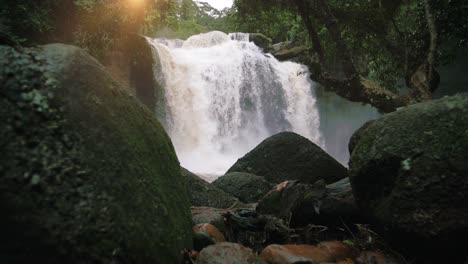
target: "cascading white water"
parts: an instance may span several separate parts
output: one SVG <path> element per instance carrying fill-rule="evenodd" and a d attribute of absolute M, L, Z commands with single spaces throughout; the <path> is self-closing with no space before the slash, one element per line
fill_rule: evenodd
<path fill-rule="evenodd" d="M 190 37 L 187 41 L 159 39 L 148 39 L 160 59 L 165 89 L 166 115 L 164 122 L 173 142 L 182 165 L 193 172 L 214 178 L 222 174 L 238 159 L 267 137 L 282 131 L 293 131 L 306 137 L 324 148 L 324 143 L 319 129 L 320 119 L 312 82 L 309 77 L 308 69 L 302 65 L 290 62 L 280 62 L 247 40 L 248 34 L 237 33 L 228 35 L 224 33 L 215 31 Z"/>

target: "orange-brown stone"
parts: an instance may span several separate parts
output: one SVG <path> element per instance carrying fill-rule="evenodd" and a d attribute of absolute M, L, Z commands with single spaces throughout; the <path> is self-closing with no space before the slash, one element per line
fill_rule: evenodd
<path fill-rule="evenodd" d="M 324 250 L 318 247 L 310 245 L 278 245 L 274 244 L 267 247 L 262 251 L 259 258 L 269 264 L 292 264 L 298 262 L 309 262 L 313 263 L 330 262 L 334 262 L 334 258 L 328 253 Z"/>
<path fill-rule="evenodd" d="M 202 223 L 204 224 L 198 224 L 193 227 L 193 230 L 194 234 L 200 234 L 208 237 L 212 239 L 214 243 L 225 242 L 225 238 L 223 234 L 214 226 L 210 224 L 206 223 Z"/>
<path fill-rule="evenodd" d="M 339 241 L 329 241 L 325 242 L 322 242 L 317 245 L 319 248 L 325 251 L 329 254 L 334 257 L 334 261 L 336 261 L 348 259 L 353 259 L 356 255 L 355 256 L 355 251 L 351 246 Z"/>

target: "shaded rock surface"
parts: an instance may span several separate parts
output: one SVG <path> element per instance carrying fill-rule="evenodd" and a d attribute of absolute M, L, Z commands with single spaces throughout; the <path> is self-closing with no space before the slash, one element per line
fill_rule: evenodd
<path fill-rule="evenodd" d="M 209 246 L 202 250 L 199 255 L 196 261 L 197 264 L 253 264 L 260 263 L 256 255 L 250 249 L 246 248 L 241 245 L 233 243 L 224 242 Z"/>
<path fill-rule="evenodd" d="M 291 60 L 296 61 L 301 59 L 298 57 L 307 56 L 309 49 L 305 46 L 295 46 L 293 47 L 285 47 L 276 51 L 275 51 L 271 54 L 276 58 L 281 61 Z"/>
<path fill-rule="evenodd" d="M 260 33 L 249 33 L 249 40 L 255 44 L 257 46 L 263 49 L 264 49 L 265 52 L 268 52 L 272 47 L 272 40 L 266 36 Z"/>
<path fill-rule="evenodd" d="M 318 247 L 311 245 L 280 245 L 274 244 L 265 248 L 260 255 L 261 260 L 265 261 L 268 264 L 284 264 L 307 263 L 325 263 L 334 262 L 334 259 L 332 255 Z"/>
<path fill-rule="evenodd" d="M 347 169 L 329 155 L 318 146 L 307 139 L 299 135 L 292 132 L 282 132 L 266 139 L 234 164 L 227 172 L 245 172 L 265 177 L 270 182 L 275 183 L 279 183 L 286 180 L 299 180 L 305 183 L 314 183 L 319 180 L 323 179 L 326 183 L 332 183 L 348 176 Z"/>
<path fill-rule="evenodd" d="M 151 112 L 146 109 L 119 83 L 112 79 L 100 64 L 82 50 L 72 46 L 56 44 L 37 48 L 15 50 L 8 47 L 0 47 L 0 148 L 2 158 L 0 162 L 0 209 L 2 213 L 0 220 L 0 250 L 2 263 L 175 263 L 180 261 L 180 250 L 191 247 L 192 241 L 188 197 L 171 141 Z"/>
<path fill-rule="evenodd" d="M 270 191 L 273 185 L 266 181 L 264 177 L 258 176 L 252 174 L 240 172 L 233 172 L 225 175 L 219 178 L 212 183 L 214 186 L 239 199 L 241 202 L 248 203 L 255 203 L 267 193 Z"/>
<path fill-rule="evenodd" d="M 193 227 L 194 243 L 194 249 L 198 251 L 210 245 L 225 241 L 224 235 L 214 226 L 208 223 L 200 223 L 202 224 L 197 224 Z"/>
<path fill-rule="evenodd" d="M 443 244 L 455 254 L 446 253 L 454 258 L 459 257 L 468 232 L 468 200 L 465 196 L 468 192 L 468 165 L 467 161 L 468 145 L 468 94 L 460 95 L 407 107 L 368 124 L 355 134 L 350 147 L 352 154 L 350 165 L 350 178 L 357 203 L 377 221 L 391 230 L 389 236 L 406 249 L 415 250 L 414 244 L 421 248 Z M 432 251 L 422 250 L 421 254 L 431 258 Z"/>
<path fill-rule="evenodd" d="M 289 222 L 290 226 L 299 226 L 306 225 L 310 223 L 331 225 L 336 224 L 340 224 L 344 221 L 351 221 L 359 219 L 359 214 L 358 209 L 355 203 L 348 177 L 333 184 L 326 185 L 321 181 L 314 184 L 304 184 L 297 181 L 287 181 L 280 184 L 275 187 L 259 202 L 256 209 L 259 214 L 270 214 Z"/>
<path fill-rule="evenodd" d="M 229 208 L 235 206 L 242 206 L 243 204 L 236 198 L 226 193 L 215 186 L 205 181 L 196 175 L 192 173 L 184 168 L 181 168 L 181 172 L 183 177 L 186 181 L 190 199 L 192 206 L 196 206 L 198 207 L 202 206 L 218 208 Z"/>
<path fill-rule="evenodd" d="M 222 232 L 226 231 L 225 230 L 224 216 L 222 215 L 227 211 L 220 209 L 216 208 L 204 207 L 192 207 L 191 211 L 192 215 L 192 222 L 194 225 L 198 224 L 207 223 L 211 224 L 217 228 Z"/>

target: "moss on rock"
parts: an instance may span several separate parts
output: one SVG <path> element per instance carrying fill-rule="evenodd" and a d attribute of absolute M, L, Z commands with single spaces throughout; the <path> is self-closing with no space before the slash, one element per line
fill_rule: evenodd
<path fill-rule="evenodd" d="M 188 198 L 171 141 L 153 115 L 135 100 L 120 84 L 113 80 L 98 62 L 81 50 L 72 46 L 55 44 L 33 49 L 16 50 L 8 47 L 0 47 L 0 84 L 0 118 L 1 122 L 0 139 L 2 158 L 0 165 L 0 207 L 3 216 L 0 221 L 1 239 L 2 262 L 11 263 L 37 262 L 41 263 L 175 263 L 180 259 L 179 250 L 191 246 L 191 224 Z"/>
<path fill-rule="evenodd" d="M 360 206 L 380 223 L 394 232 L 390 235 L 395 237 L 398 231 L 403 234 L 400 243 L 407 244 L 411 249 L 416 239 L 418 245 L 425 243 L 439 246 L 443 243 L 445 247 L 463 251 L 460 247 L 468 234 L 468 201 L 466 197 L 468 190 L 468 165 L 467 161 L 468 145 L 468 94 L 461 94 L 455 96 L 407 107 L 366 125 L 354 135 L 350 145 L 352 153 L 350 164 L 350 178 L 356 200 Z"/>

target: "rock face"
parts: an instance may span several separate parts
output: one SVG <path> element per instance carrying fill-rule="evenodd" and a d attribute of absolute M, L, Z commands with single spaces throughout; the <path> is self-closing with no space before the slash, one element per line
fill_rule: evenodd
<path fill-rule="evenodd" d="M 287 181 L 278 185 L 265 196 L 258 204 L 256 209 L 258 213 L 273 215 L 285 221 L 290 221 L 290 226 L 304 226 L 310 223 L 331 225 L 334 224 L 340 224 L 344 221 L 350 221 L 359 218 L 359 213 L 354 201 L 354 199 L 348 179 L 347 178 L 335 183 L 326 186 L 322 181 L 315 184 L 303 184 L 296 181 Z"/>
<path fill-rule="evenodd" d="M 162 127 L 149 112 L 117 82 L 113 80 L 98 62 L 81 50 L 72 46 L 56 44 L 38 48 L 17 50 L 7 47 L 0 47 L 0 81 L 2 89 L 0 99 L 0 142 L 2 157 L 0 164 L 0 234 L 1 263 L 177 263 L 180 259 L 180 250 L 191 247 L 192 239 L 188 197 L 173 147 L 170 140 Z"/>
<path fill-rule="evenodd" d="M 294 46 L 296 47 L 284 48 L 274 52 L 272 55 L 276 58 L 281 61 L 291 60 L 295 61 L 298 60 L 298 57 L 304 56 L 308 54 L 309 49 L 305 46 Z"/>
<path fill-rule="evenodd" d="M 265 177 L 269 182 L 278 183 L 288 180 L 299 180 L 305 183 L 314 183 L 319 180 L 323 179 L 326 183 L 332 183 L 348 176 L 347 169 L 335 160 L 319 147 L 307 139 L 297 134 L 290 132 L 282 132 L 266 139 L 234 164 L 227 172 L 245 172 Z"/>
<path fill-rule="evenodd" d="M 267 52 L 272 48 L 272 40 L 266 36 L 262 34 L 258 33 L 250 33 L 249 36 L 249 40 L 259 47 L 263 49 Z"/>
<path fill-rule="evenodd" d="M 236 198 L 230 195 L 219 189 L 215 186 L 205 181 L 196 175 L 185 169 L 181 167 L 181 172 L 187 183 L 187 187 L 189 191 L 189 195 L 192 206 L 202 206 L 218 208 L 227 208 L 238 205 L 242 205 L 242 203 Z"/>
<path fill-rule="evenodd" d="M 224 242 L 209 246 L 201 251 L 196 261 L 197 264 L 259 264 L 258 258 L 253 254 L 252 250 L 246 248 L 239 244 Z"/>
<path fill-rule="evenodd" d="M 353 137 L 351 149 L 352 153 L 350 164 L 350 178 L 354 193 L 359 205 L 379 222 L 394 230 L 401 231 L 405 235 L 401 242 L 409 242 L 414 238 L 428 243 L 432 240 L 448 248 L 450 244 L 459 253 L 468 233 L 468 200 L 465 196 L 468 192 L 468 94 L 448 97 L 436 101 L 414 105 L 390 114 L 363 127 Z"/>
<path fill-rule="evenodd" d="M 264 177 L 258 176 L 252 174 L 239 172 L 232 172 L 234 173 L 229 173 L 219 178 L 211 184 L 233 196 L 238 198 L 241 201 L 245 203 L 255 203 L 267 193 L 270 191 L 273 185 L 266 181 Z"/>

